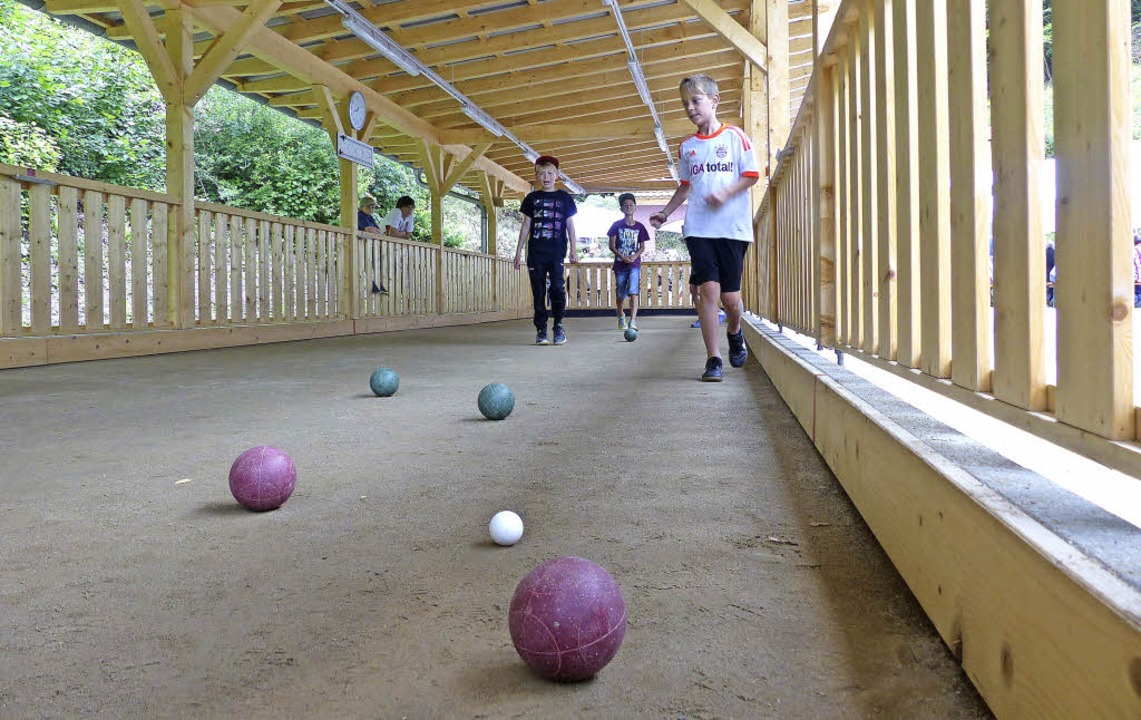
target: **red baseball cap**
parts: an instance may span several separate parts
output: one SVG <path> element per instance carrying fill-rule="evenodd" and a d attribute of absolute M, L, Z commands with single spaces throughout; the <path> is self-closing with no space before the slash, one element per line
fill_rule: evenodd
<path fill-rule="evenodd" d="M 557 170 L 559 167 L 559 161 L 556 157 L 548 155 L 542 155 L 535 160 L 535 165 L 537 166 L 545 164 L 552 164 Z"/>

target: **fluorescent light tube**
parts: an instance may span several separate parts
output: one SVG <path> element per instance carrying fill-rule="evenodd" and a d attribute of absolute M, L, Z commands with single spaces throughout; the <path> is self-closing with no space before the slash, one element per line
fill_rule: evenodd
<path fill-rule="evenodd" d="M 353 15 L 346 15 L 341 19 L 344 27 L 402 70 L 411 76 L 419 76 L 421 64 L 401 46 L 373 25 L 363 22 Z"/>
<path fill-rule="evenodd" d="M 504 133 L 504 128 L 493 118 L 480 108 L 465 103 L 462 107 L 463 113 L 489 132 L 498 137 L 502 137 Z"/>

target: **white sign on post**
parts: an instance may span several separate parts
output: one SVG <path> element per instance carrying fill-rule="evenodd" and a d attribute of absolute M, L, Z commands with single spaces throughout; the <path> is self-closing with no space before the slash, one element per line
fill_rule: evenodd
<path fill-rule="evenodd" d="M 338 133 L 338 137 L 337 152 L 339 157 L 367 167 L 371 169 L 374 168 L 374 151 L 371 145 L 354 139 L 342 133 Z"/>

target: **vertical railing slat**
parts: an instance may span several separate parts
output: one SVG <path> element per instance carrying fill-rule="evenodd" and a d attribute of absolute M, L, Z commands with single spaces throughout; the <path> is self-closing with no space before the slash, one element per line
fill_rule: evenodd
<path fill-rule="evenodd" d="M 99 191 L 89 190 L 84 193 L 84 272 L 85 328 L 90 331 L 98 331 L 104 328 L 103 295 L 103 196 Z"/>
<path fill-rule="evenodd" d="M 1057 170 L 1056 288 L 1058 353 L 1057 416 L 1060 421 L 1111 439 L 1134 438 L 1131 236 L 1129 188 L 1131 127 L 1130 84 L 1130 5 L 1122 0 L 1055 0 L 1053 9 L 1054 111 Z"/>
<path fill-rule="evenodd" d="M 46 334 L 51 329 L 52 283 L 51 253 L 52 247 L 51 208 L 52 201 L 51 189 L 47 184 L 31 184 L 29 188 L 29 207 L 30 299 L 31 331 L 36 334 Z"/>
<path fill-rule="evenodd" d="M 833 80 L 836 102 L 836 125 L 835 130 L 837 137 L 836 166 L 836 211 L 838 220 L 836 224 L 836 237 L 837 258 L 835 275 L 837 302 L 836 329 L 836 342 L 841 347 L 850 344 L 849 296 L 850 278 L 849 269 L 850 265 L 848 248 L 850 235 L 850 183 L 848 149 L 848 74 L 847 45 L 838 47 L 838 63 L 835 67 Z"/>
<path fill-rule="evenodd" d="M 149 312 L 150 296 L 148 290 L 149 247 L 148 218 L 147 201 L 140 198 L 133 198 L 130 204 L 130 217 L 131 239 L 130 251 L 131 265 L 131 328 L 136 329 L 147 329 L 149 325 Z"/>
<path fill-rule="evenodd" d="M 170 233 L 170 219 L 169 206 L 165 203 L 154 203 L 152 207 L 151 230 L 152 239 L 151 296 L 153 300 L 153 322 L 156 327 L 170 327 L 168 299 L 169 295 L 168 286 L 168 245 Z"/>
<path fill-rule="evenodd" d="M 918 79 L 920 240 L 922 343 L 921 367 L 925 373 L 938 378 L 949 378 L 951 362 L 951 335 L 949 216 L 949 171 L 947 69 L 947 30 L 946 3 L 941 1 L 916 3 L 916 24 Z"/>
<path fill-rule="evenodd" d="M 915 4 L 906 0 L 892 0 L 894 105 L 895 137 L 895 158 L 894 175 L 896 184 L 895 205 L 897 320 L 897 340 L 895 357 L 904 367 L 919 367 L 921 349 L 921 301 L 919 287 L 920 273 L 919 268 L 918 111 Z"/>
<path fill-rule="evenodd" d="M 126 224 L 126 200 L 122 195 L 112 194 L 107 198 L 108 218 L 108 247 L 107 270 L 110 329 L 120 330 L 126 327 Z"/>
<path fill-rule="evenodd" d="M 864 336 L 861 346 L 867 354 L 879 352 L 880 312 L 880 246 L 884 241 L 880 226 L 880 196 L 884 189 L 880 185 L 880 173 L 876 165 L 884 161 L 876 144 L 883 131 L 876 127 L 876 109 L 880 98 L 876 96 L 878 73 L 875 66 L 876 55 L 883 52 L 876 48 L 875 16 L 872 12 L 872 0 L 865 0 L 859 15 L 860 62 L 860 115 L 863 120 L 860 124 L 860 198 L 863 202 L 860 212 L 864 222 L 860 235 L 860 251 L 864 276 Z"/>
<path fill-rule="evenodd" d="M 815 335 L 818 345 L 831 348 L 836 342 L 836 247 L 835 196 L 838 183 L 836 177 L 838 140 L 836 130 L 836 66 L 833 57 L 817 63 L 818 78 L 815 87 L 816 119 L 813 151 L 815 172 L 816 204 L 818 211 L 816 215 L 817 228 L 816 233 L 817 250 L 814 254 L 817 262 L 814 291 L 817 306 Z"/>
<path fill-rule="evenodd" d="M 78 252 L 78 192 L 76 188 L 68 186 L 60 186 L 58 191 L 59 285 L 59 331 L 65 333 L 72 333 L 78 331 L 78 275 L 79 271 Z"/>
<path fill-rule="evenodd" d="M 948 45 L 956 50 L 948 56 L 949 81 L 948 92 L 956 101 L 949 105 L 950 143 L 949 163 L 950 191 L 952 334 L 952 381 L 959 386 L 976 391 L 991 390 L 992 336 L 990 304 L 989 255 L 991 192 L 990 184 L 978 182 L 977 168 L 989 168 L 986 119 L 985 0 L 948 0 Z"/>
<path fill-rule="evenodd" d="M 220 324 L 228 324 L 229 316 L 228 288 L 229 284 L 229 260 L 228 256 L 229 244 L 229 217 L 224 213 L 216 213 L 214 220 L 215 227 L 214 236 L 214 310 L 216 322 Z"/>
<path fill-rule="evenodd" d="M 7 336 L 19 335 L 23 329 L 22 312 L 22 260 L 20 247 L 21 231 L 21 188 L 19 182 L 4 176 L 0 176 L 0 334 Z"/>
<path fill-rule="evenodd" d="M 1054 352 L 1054 348 L 1044 348 L 1046 277 L 1039 170 L 1044 154 L 1043 106 L 1042 5 L 1021 0 L 989 0 L 992 162 L 994 179 L 994 306 L 1003 310 L 995 314 L 995 368 L 993 386 L 995 398 L 1028 410 L 1046 410 L 1045 352 Z"/>
<path fill-rule="evenodd" d="M 243 254 L 244 258 L 243 269 L 244 321 L 248 323 L 257 321 L 256 305 L 257 291 L 257 222 L 252 218 L 246 218 L 243 242 Z"/>
<path fill-rule="evenodd" d="M 876 351 L 883 359 L 895 360 L 897 352 L 897 290 L 896 203 L 897 187 L 896 183 L 895 70 L 893 3 L 900 0 L 880 0 L 874 3 L 875 23 L 875 109 L 876 177 L 877 255 L 875 283 L 877 290 L 878 319 L 876 329 L 878 340 Z"/>

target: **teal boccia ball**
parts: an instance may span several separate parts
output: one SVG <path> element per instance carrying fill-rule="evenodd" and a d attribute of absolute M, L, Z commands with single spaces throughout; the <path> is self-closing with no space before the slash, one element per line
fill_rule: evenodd
<path fill-rule="evenodd" d="M 636 340 L 638 336 L 638 331 L 633 328 L 627 328 L 624 333 L 624 337 L 627 342 L 632 342 Z"/>
<path fill-rule="evenodd" d="M 384 397 L 389 397 L 396 393 L 399 386 L 399 376 L 395 370 L 387 367 L 379 367 L 373 373 L 370 379 L 370 386 L 372 390 L 377 396 Z"/>
<path fill-rule="evenodd" d="M 513 410 L 515 403 L 514 393 L 505 385 L 501 383 L 492 383 L 485 386 L 479 393 L 477 403 L 481 414 L 489 420 L 501 420 L 506 418 Z"/>

